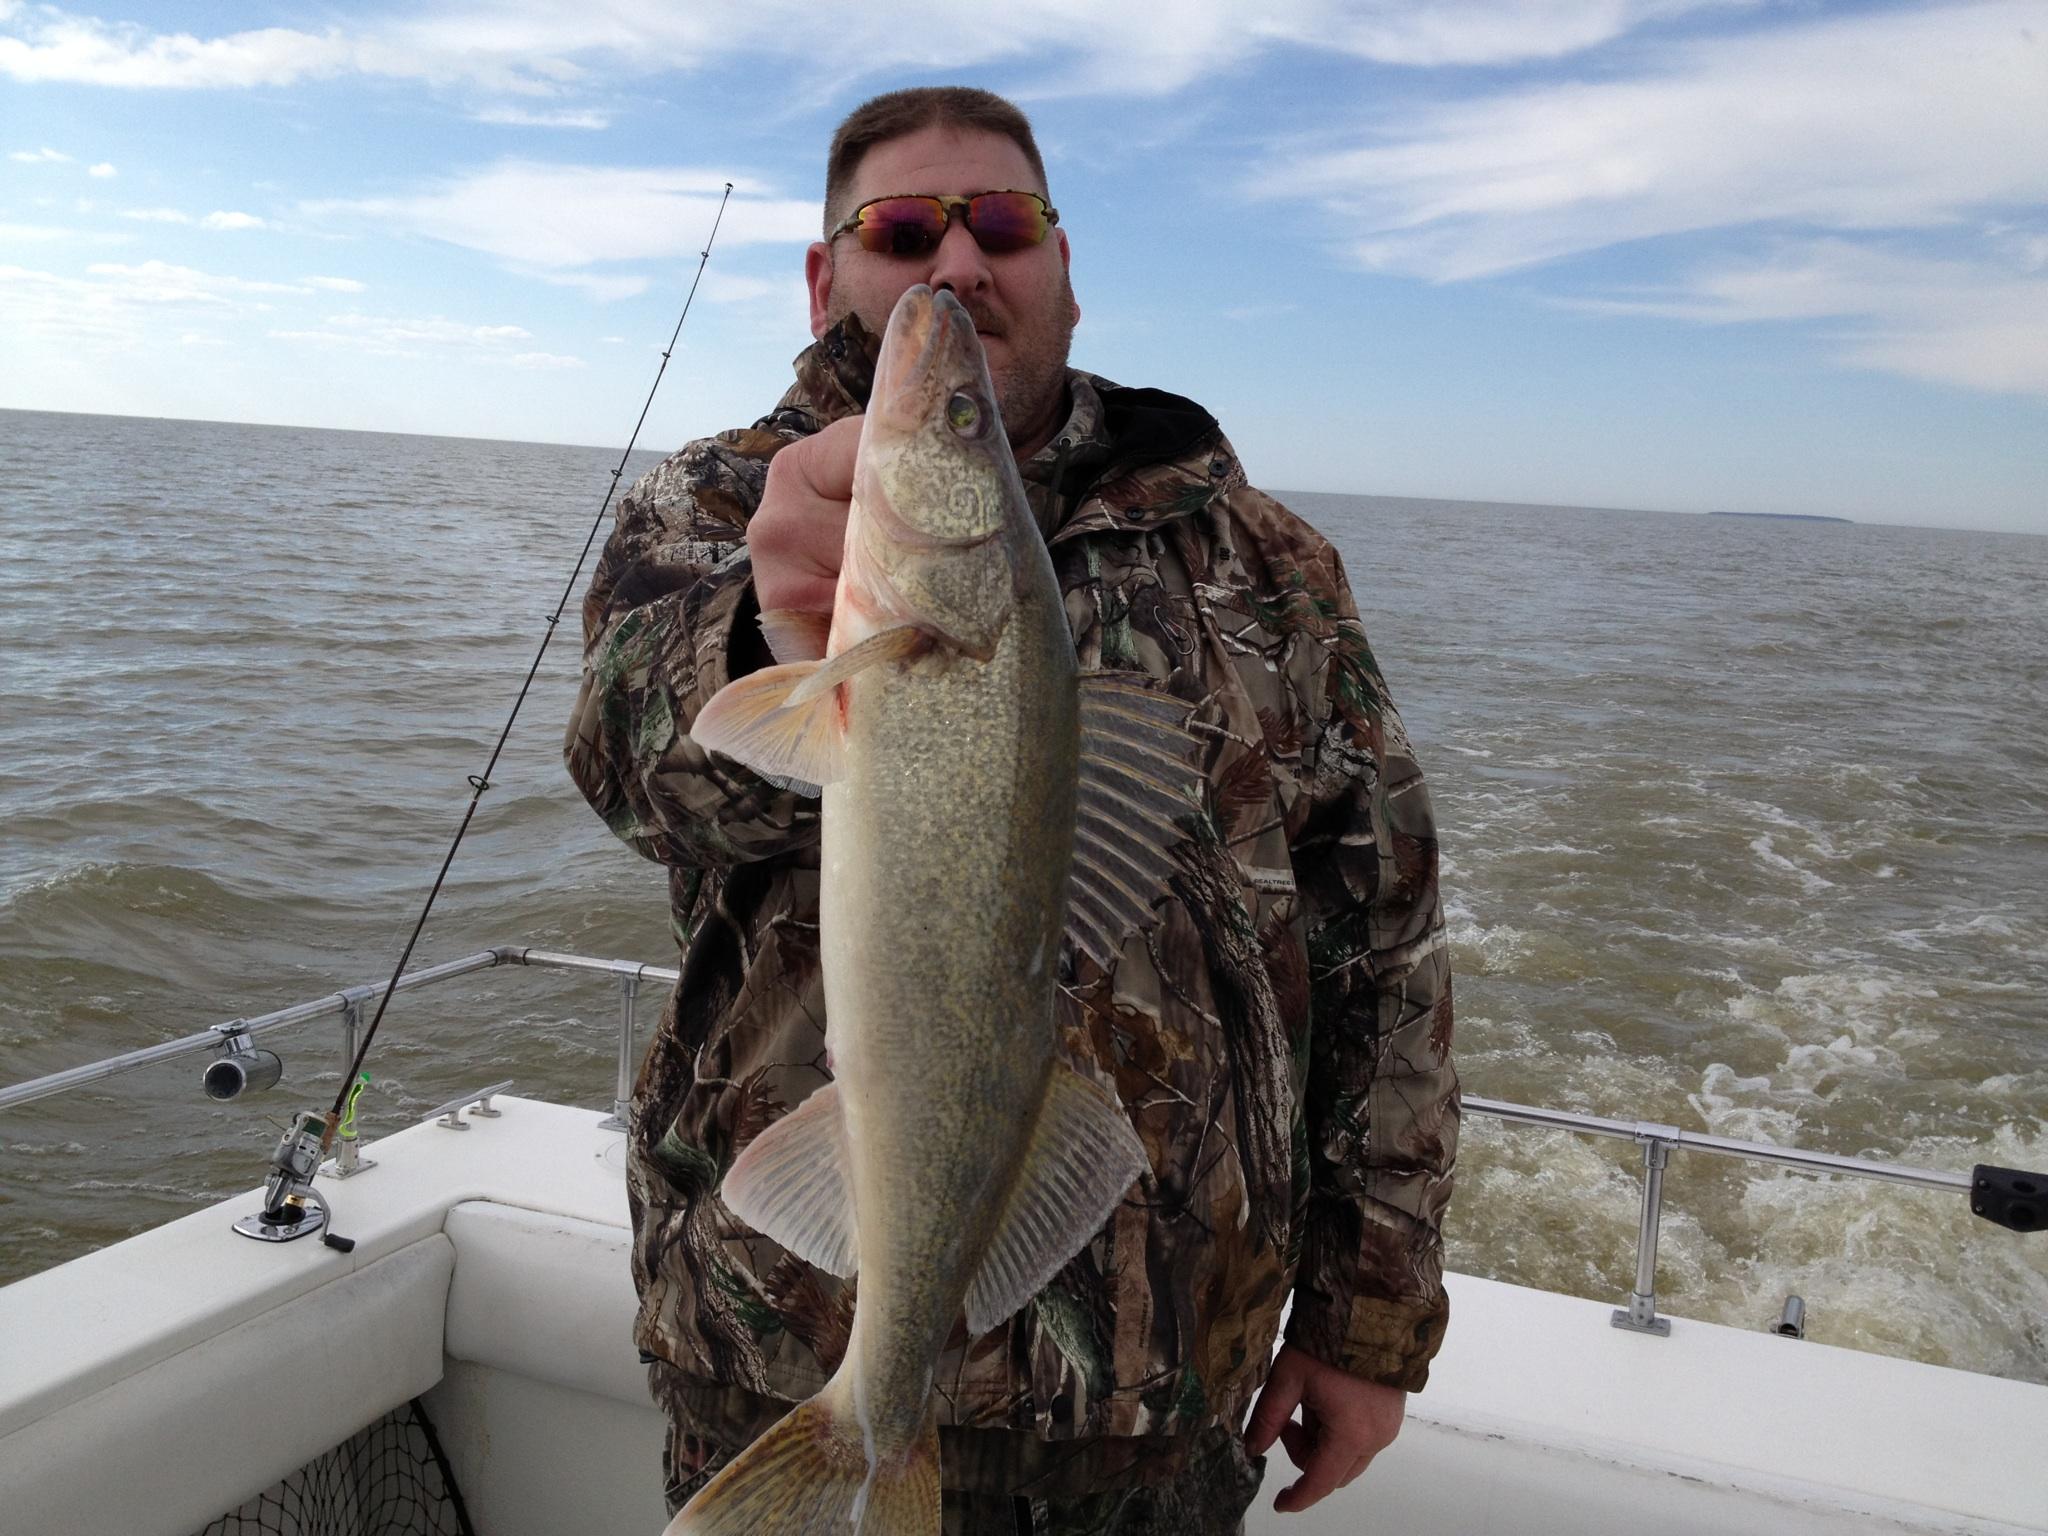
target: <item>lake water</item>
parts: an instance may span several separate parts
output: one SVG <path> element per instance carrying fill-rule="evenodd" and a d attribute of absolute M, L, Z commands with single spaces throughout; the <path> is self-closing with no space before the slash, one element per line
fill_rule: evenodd
<path fill-rule="evenodd" d="M 1340 546 L 1376 649 L 1431 780 L 1443 838 L 1463 1080 L 1472 1093 L 1944 1168 L 2048 1162 L 2048 539 L 1951 531 L 1304 494 L 1285 498 Z M 0 411 L 0 1083 L 16 1081 L 387 975 L 604 492 L 615 450 Z M 1961 1198 L 1679 1155 L 1669 1178 L 1659 1298 L 1676 1315 L 1761 1327 L 1798 1291 L 1814 1338 L 2048 1382 L 2048 1244 L 1973 1222 Z M 268 1036 L 288 1064 L 282 1088 L 222 1107 L 202 1098 L 192 1060 L 0 1114 L 0 1281 L 19 1276 L 258 1183 L 279 1122 L 295 1108 L 324 1108 L 340 1078 L 334 1026 Z M 550 654 L 421 947 L 421 963 L 508 942 L 672 963 L 661 875 L 607 836 L 562 772 L 558 745 L 578 677 L 573 630 Z M 515 969 L 400 997 L 372 1054 L 364 1134 L 391 1130 L 464 1090 L 509 1077 L 523 1093 L 598 1106 L 610 1101 L 617 994 L 607 983 Z M 1457 1269 L 1607 1299 L 1628 1289 L 1639 1188 L 1634 1148 L 1469 1120 L 1448 1239 Z"/>

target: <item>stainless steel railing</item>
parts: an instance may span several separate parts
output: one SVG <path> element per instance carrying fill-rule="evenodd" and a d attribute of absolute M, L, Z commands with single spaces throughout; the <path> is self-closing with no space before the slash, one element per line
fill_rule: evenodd
<path fill-rule="evenodd" d="M 1687 1150 L 1783 1166 L 1814 1174 L 1832 1174 L 1971 1194 L 1974 1176 L 1710 1135 L 1655 1122 L 1631 1122 L 1466 1095 L 1463 1100 L 1464 1112 L 1492 1116 L 1506 1122 L 1635 1141 L 1642 1148 L 1643 1178 L 1635 1275 L 1627 1307 L 1615 1311 L 1611 1321 L 1620 1328 L 1662 1335 L 1670 1333 L 1670 1320 L 1657 1314 L 1654 1284 L 1664 1175 L 1672 1151 Z"/>
<path fill-rule="evenodd" d="M 1655 1277 L 1664 1172 L 1674 1151 L 1691 1151 L 1781 1166 L 1816 1175 L 1834 1175 L 1971 1194 L 1976 1187 L 1972 1174 L 1928 1169 L 1711 1135 L 1656 1122 L 1623 1120 L 1466 1095 L 1463 1111 L 1516 1124 L 1633 1141 L 1641 1147 L 1644 1173 L 1634 1280 L 1627 1307 L 1613 1312 L 1614 1326 L 1658 1335 L 1668 1334 L 1671 1322 L 1657 1313 Z M 190 1055 L 246 1049 L 249 1041 L 271 1031 L 325 1017 L 340 1017 L 343 1070 L 353 1061 L 364 1005 L 377 995 L 383 983 L 366 983 L 252 1018 L 238 1018 L 168 1042 L 0 1088 L 0 1109 L 7 1109 L 104 1080 L 126 1071 Z M 404 974 L 399 990 L 429 986 L 507 964 L 614 976 L 620 992 L 617 1067 L 612 1116 L 603 1124 L 619 1131 L 626 1128 L 636 1054 L 637 1000 L 643 982 L 674 983 L 680 974 L 675 968 L 517 946 L 500 946 Z M 353 1142 L 344 1144 L 337 1172 L 344 1176 L 358 1169 Z M 510 1084 L 497 1084 L 489 1092 L 502 1092 Z M 456 1102 L 467 1105 L 477 1093 Z"/>

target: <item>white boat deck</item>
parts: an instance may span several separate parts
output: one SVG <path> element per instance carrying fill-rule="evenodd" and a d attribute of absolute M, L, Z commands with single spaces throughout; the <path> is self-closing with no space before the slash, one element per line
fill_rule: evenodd
<path fill-rule="evenodd" d="M 253 1243 L 230 1232 L 228 1218 L 256 1208 L 256 1191 L 0 1290 L 0 1536 L 49 1532 L 185 1536 L 404 1400 L 424 1394 L 480 1533 L 662 1530 L 658 1420 L 632 1346 L 622 1136 L 599 1129 L 600 1113 L 500 1097 L 503 1114 L 460 1133 L 424 1124 L 369 1147 L 375 1170 L 320 1186 L 353 1250 Z M 1350 1489 L 1304 1516 L 1275 1516 L 1266 1505 L 1288 1478 L 1282 1456 L 1250 1528 L 1306 1536 L 1360 1533 L 2048 1532 L 2048 1388 L 1683 1320 L 1663 1339 L 1612 1329 L 1611 1305 L 1453 1275 L 1449 1339 L 1399 1441 Z"/>

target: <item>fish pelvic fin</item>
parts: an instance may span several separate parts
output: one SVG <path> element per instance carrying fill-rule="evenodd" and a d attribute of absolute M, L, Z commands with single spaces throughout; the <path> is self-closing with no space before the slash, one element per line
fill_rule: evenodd
<path fill-rule="evenodd" d="M 849 1388 L 837 1377 L 821 1394 L 799 1405 L 725 1467 L 675 1516 L 663 1536 L 937 1536 L 941 1528 L 939 1453 L 935 1413 L 928 1407 L 922 1432 L 907 1452 L 871 1463 Z"/>
<path fill-rule="evenodd" d="M 856 1272 L 857 1230 L 847 1169 L 846 1136 L 839 1084 L 829 1083 L 814 1091 L 798 1108 L 769 1126 L 742 1151 L 724 1178 L 720 1194 L 735 1216 L 784 1246 L 804 1261 L 844 1278 Z"/>
<path fill-rule="evenodd" d="M 1144 1148 L 1114 1092 L 1085 1077 L 1064 1061 L 1055 1061 L 1040 1114 L 989 1249 L 964 1301 L 969 1332 L 981 1334 L 1018 1311 L 1091 1239 L 1149 1164 Z"/>
<path fill-rule="evenodd" d="M 844 776 L 844 729 L 837 698 L 832 694 L 792 703 L 792 694 L 825 664 L 817 661 L 800 661 L 768 667 L 729 682 L 700 710 L 690 727 L 690 736 L 700 747 L 726 755 L 784 787 L 816 795 L 817 787 Z"/>

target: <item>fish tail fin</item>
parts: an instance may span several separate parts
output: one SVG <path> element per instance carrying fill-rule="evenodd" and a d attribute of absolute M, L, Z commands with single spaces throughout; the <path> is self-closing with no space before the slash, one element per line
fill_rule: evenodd
<path fill-rule="evenodd" d="M 849 1393 L 836 1382 L 798 1406 L 732 1461 L 682 1509 L 664 1536 L 939 1536 L 941 1511 L 936 1418 L 929 1413 L 922 1434 L 908 1453 L 870 1466 L 863 1433 Z"/>
<path fill-rule="evenodd" d="M 851 1511 L 859 1536 L 940 1536 L 942 1515 L 939 1446 L 935 1413 L 929 1408 L 918 1439 L 905 1454 L 879 1463 L 871 1471 Z"/>

